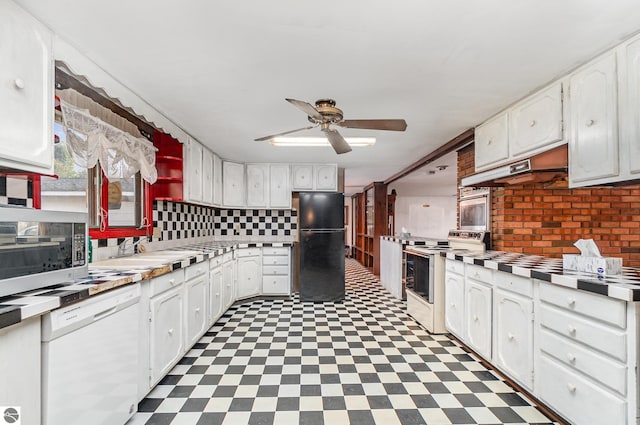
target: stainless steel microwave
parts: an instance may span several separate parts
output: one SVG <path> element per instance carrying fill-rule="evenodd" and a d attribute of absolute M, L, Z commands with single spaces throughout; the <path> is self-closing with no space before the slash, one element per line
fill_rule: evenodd
<path fill-rule="evenodd" d="M 0 296 L 5 296 L 72 280 L 88 275 L 87 254 L 87 215 L 80 213 L 49 211 L 22 208 L 0 207 Z"/>

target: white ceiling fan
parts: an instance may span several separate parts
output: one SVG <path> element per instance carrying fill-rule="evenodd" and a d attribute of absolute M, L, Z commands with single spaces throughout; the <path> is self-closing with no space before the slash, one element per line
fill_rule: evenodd
<path fill-rule="evenodd" d="M 345 128 L 352 128 L 378 130 L 401 131 L 405 131 L 407 125 L 405 119 L 381 119 L 347 120 L 343 119 L 343 111 L 335 106 L 336 102 L 332 99 L 320 99 L 315 102 L 315 107 L 308 103 L 303 101 L 292 99 L 285 99 L 290 103 L 308 115 L 308 119 L 313 125 L 255 139 L 255 141 L 267 141 L 282 136 L 314 128 L 320 126 L 321 130 L 325 133 L 329 142 L 337 154 L 345 153 L 352 150 L 348 143 L 338 131 L 329 126 L 336 125 Z"/>

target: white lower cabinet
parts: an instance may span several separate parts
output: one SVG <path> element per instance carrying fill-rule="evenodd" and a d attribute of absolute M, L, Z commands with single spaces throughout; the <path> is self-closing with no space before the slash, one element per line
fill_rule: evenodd
<path fill-rule="evenodd" d="M 495 340 L 493 356 L 496 366 L 529 390 L 533 390 L 533 300 L 496 288 L 494 294 Z"/>
<path fill-rule="evenodd" d="M 402 243 L 384 239 L 380 239 L 380 282 L 384 288 L 388 290 L 392 295 L 398 299 L 403 299 L 402 267 L 403 265 L 403 247 Z"/>
<path fill-rule="evenodd" d="M 291 268 L 290 259 L 290 248 L 286 247 L 265 247 L 262 251 L 262 295 L 289 295 L 291 291 L 291 283 L 290 272 Z"/>
<path fill-rule="evenodd" d="M 237 298 L 240 299 L 258 295 L 260 294 L 262 279 L 262 260 L 260 250 L 258 247 L 253 249 L 239 250 L 238 254 L 237 275 Z"/>
<path fill-rule="evenodd" d="M 224 287 L 223 268 L 221 264 L 219 265 L 215 265 L 210 269 L 209 278 L 209 297 L 208 320 L 209 324 L 212 324 L 219 319 L 223 312 L 223 293 Z"/>
<path fill-rule="evenodd" d="M 183 284 L 182 283 L 150 299 L 150 379 L 150 389 L 177 363 L 184 353 L 184 336 L 183 332 L 184 304 Z"/>
<path fill-rule="evenodd" d="M 235 278 L 236 272 L 236 263 L 233 259 L 233 253 L 228 253 L 223 255 L 222 273 L 223 271 L 223 312 L 227 309 L 235 302 L 236 296 L 235 292 L 236 284 Z"/>
<path fill-rule="evenodd" d="M 207 265 L 203 263 L 199 263 L 186 269 L 185 296 L 185 320 L 186 330 L 185 328 L 186 348 L 188 349 L 195 344 L 198 340 L 205 332 L 207 328 L 207 300 L 209 271 Z"/>
<path fill-rule="evenodd" d="M 459 338 L 464 339 L 464 296 L 465 292 L 464 287 L 464 276 L 453 271 L 455 266 L 464 264 L 451 260 L 446 260 L 445 291 L 445 326 L 449 331 Z M 463 273 L 463 266 L 461 269 Z"/>
<path fill-rule="evenodd" d="M 466 280 L 465 285 L 465 313 L 466 343 L 485 359 L 491 360 L 492 316 L 492 288 L 471 280 Z"/>

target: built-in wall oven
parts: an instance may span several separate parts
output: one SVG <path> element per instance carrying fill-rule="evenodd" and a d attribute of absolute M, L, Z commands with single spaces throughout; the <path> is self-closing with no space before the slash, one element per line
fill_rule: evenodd
<path fill-rule="evenodd" d="M 87 214 L 78 213 L 60 212 L 8 207 L 0 207 L 0 297 L 55 284 L 86 276 L 88 271 L 86 258 L 87 246 Z"/>
<path fill-rule="evenodd" d="M 434 291 L 433 287 L 434 281 L 434 262 L 431 254 L 422 253 L 414 250 L 405 250 L 404 253 L 406 288 L 414 292 L 428 302 L 433 304 L 433 299 Z"/>
<path fill-rule="evenodd" d="M 479 188 L 471 187 L 460 188 L 459 215 L 459 229 L 464 230 L 486 231 L 490 229 L 490 188 L 484 187 Z"/>

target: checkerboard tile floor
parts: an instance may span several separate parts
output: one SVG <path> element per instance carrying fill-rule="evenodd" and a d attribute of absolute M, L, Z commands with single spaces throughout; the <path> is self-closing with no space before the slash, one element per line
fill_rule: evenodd
<path fill-rule="evenodd" d="M 211 328 L 180 362 L 139 405 L 139 411 L 128 425 L 193 425 L 348 424 L 359 425 L 430 424 L 553 424 L 544 414 L 448 337 L 429 334 L 406 314 L 404 303 L 396 300 L 382 288 L 376 278 L 354 261 L 348 259 L 346 266 L 346 299 L 339 303 L 321 303 L 301 302 L 297 296 L 284 300 L 257 300 L 235 305 Z"/>

